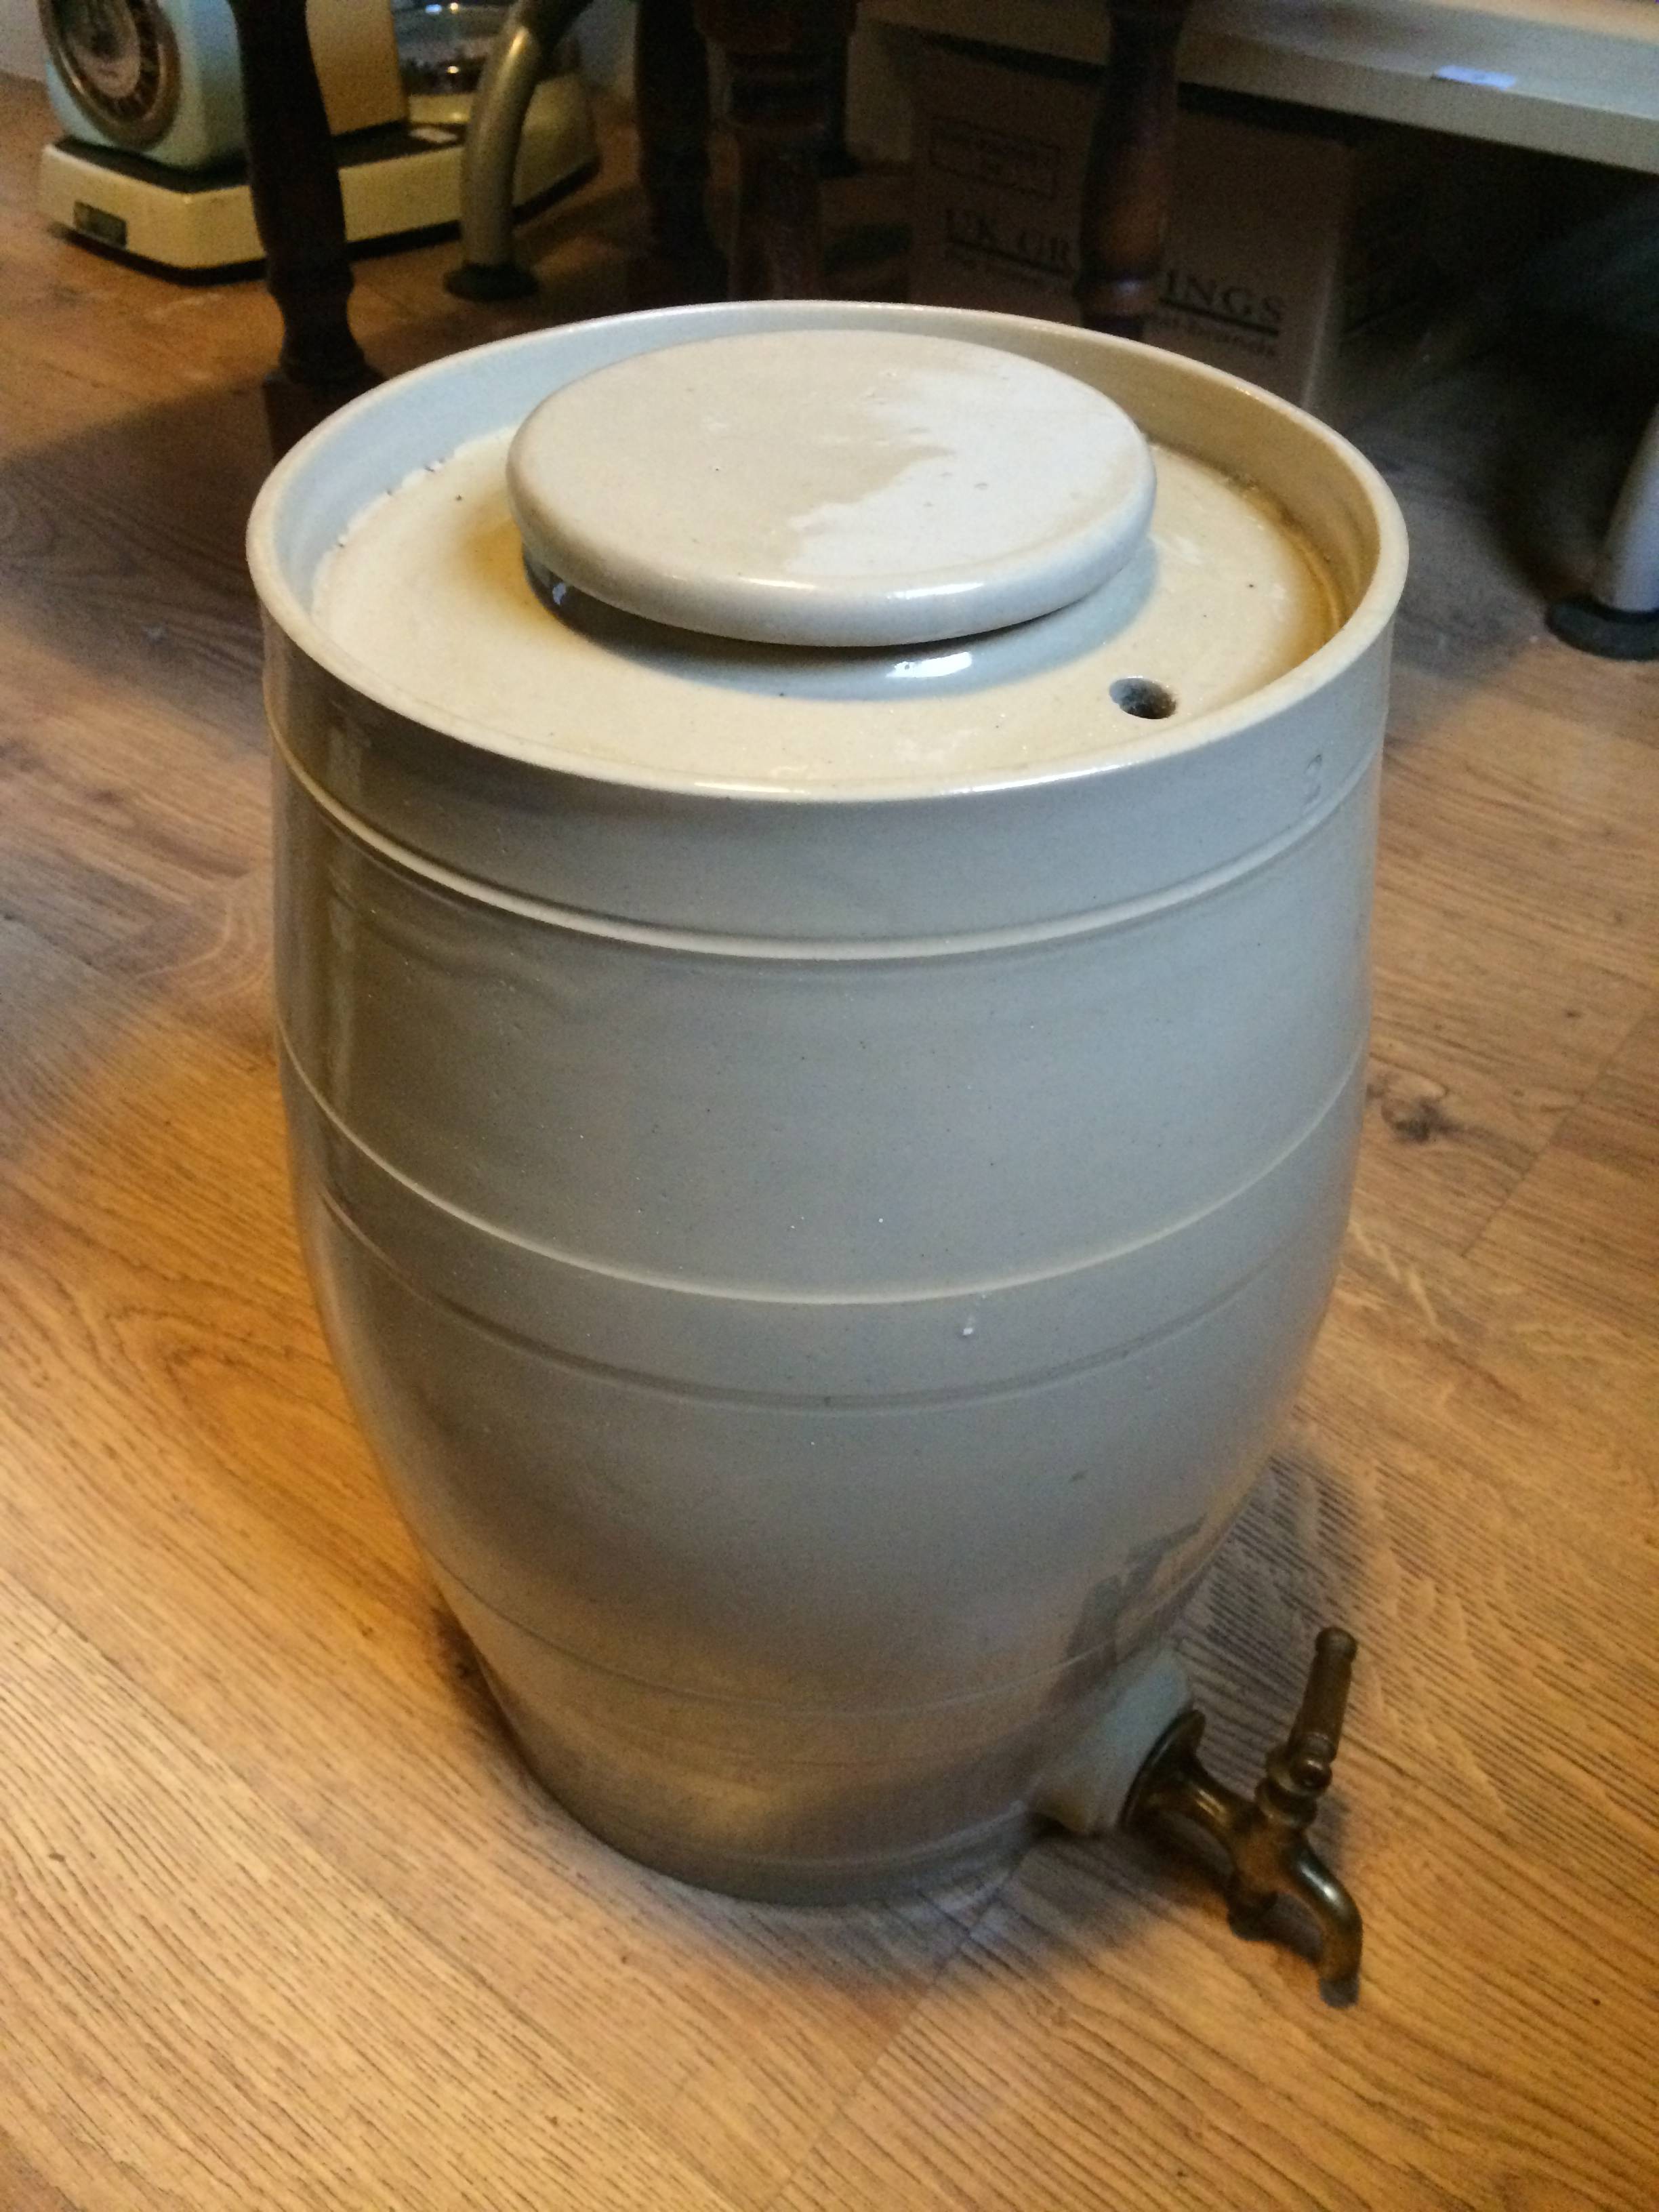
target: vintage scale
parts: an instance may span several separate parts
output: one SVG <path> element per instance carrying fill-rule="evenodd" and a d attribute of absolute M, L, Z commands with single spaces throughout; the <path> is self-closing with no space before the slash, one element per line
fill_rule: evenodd
<path fill-rule="evenodd" d="M 248 265 L 262 257 L 242 156 L 243 127 L 237 36 L 228 0 L 41 0 L 50 98 L 67 134 L 43 151 L 38 196 L 41 213 L 73 234 L 147 262 L 191 274 Z M 463 147 L 471 93 L 501 9 L 435 0 L 393 8 L 384 0 L 310 0 L 307 25 L 338 159 L 348 240 L 356 245 L 453 224 L 461 207 Z M 596 149 L 586 95 L 568 54 L 539 82 L 525 118 L 514 178 L 514 205 L 523 212 L 592 164 Z"/>

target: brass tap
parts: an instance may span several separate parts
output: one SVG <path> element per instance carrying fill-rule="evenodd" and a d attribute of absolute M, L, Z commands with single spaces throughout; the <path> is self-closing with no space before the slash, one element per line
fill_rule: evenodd
<path fill-rule="evenodd" d="M 1206 1719 L 1192 1710 L 1173 1722 L 1144 1763 L 1124 1804 L 1121 1824 L 1127 1830 L 1158 1830 L 1172 1819 L 1192 1824 L 1218 1844 L 1227 1856 L 1227 1872 L 1219 1880 L 1233 1927 L 1241 1933 L 1260 1932 L 1278 1895 L 1295 1899 L 1306 1909 L 1321 1932 L 1320 1979 L 1328 1997 L 1343 2001 L 1356 1992 L 1363 1935 L 1361 1915 L 1348 1892 L 1308 1843 L 1307 1833 L 1330 1781 L 1340 1735 L 1357 1644 L 1346 1631 L 1329 1626 L 1320 1631 L 1298 1712 L 1285 1741 L 1269 1754 L 1251 1800 L 1219 1784 L 1196 1756 Z"/>

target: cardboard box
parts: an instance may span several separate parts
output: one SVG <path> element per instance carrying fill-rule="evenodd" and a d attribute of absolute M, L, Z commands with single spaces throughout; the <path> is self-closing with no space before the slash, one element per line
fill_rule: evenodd
<path fill-rule="evenodd" d="M 1548 157 L 1228 94 L 1186 92 L 1179 120 L 1175 192 L 1159 307 L 1146 333 L 1157 343 L 1237 372 L 1336 422 L 1348 422 L 1467 351 L 1491 328 L 1509 275 L 1542 234 Z M 912 298 L 1005 309 L 1074 321 L 1080 201 L 1099 74 L 1085 65 L 946 40 L 927 40 L 917 67 Z"/>

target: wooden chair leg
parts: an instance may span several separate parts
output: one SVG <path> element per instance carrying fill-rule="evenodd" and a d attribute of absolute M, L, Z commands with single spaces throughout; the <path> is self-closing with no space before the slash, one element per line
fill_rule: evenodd
<path fill-rule="evenodd" d="M 266 257 L 268 286 L 283 319 L 283 341 L 277 366 L 264 381 L 267 425 L 273 455 L 278 457 L 335 408 L 380 381 L 352 334 L 346 305 L 353 285 L 338 178 L 326 115 L 307 32 L 305 0 L 229 0 L 239 37 L 250 182 L 256 222 Z"/>
<path fill-rule="evenodd" d="M 708 226 L 705 197 L 709 172 L 710 103 L 708 51 L 694 21 L 693 0 L 640 0 L 636 24 L 635 85 L 641 184 L 647 204 L 649 238 L 647 252 L 629 270 L 629 300 L 635 307 L 689 303 L 724 296 L 727 268 Z"/>
<path fill-rule="evenodd" d="M 738 207 L 732 258 L 730 293 L 735 298 L 813 296 L 824 289 L 818 193 L 821 149 L 830 135 L 841 57 L 853 27 L 856 0 L 697 0 L 696 19 L 705 35 L 724 48 L 730 70 L 732 122 L 739 155 Z"/>
<path fill-rule="evenodd" d="M 1190 0 L 1109 0 L 1112 43 L 1091 143 L 1085 192 L 1078 300 L 1086 327 L 1138 338 L 1156 302 L 1172 192 L 1177 80 L 1177 45 Z"/>

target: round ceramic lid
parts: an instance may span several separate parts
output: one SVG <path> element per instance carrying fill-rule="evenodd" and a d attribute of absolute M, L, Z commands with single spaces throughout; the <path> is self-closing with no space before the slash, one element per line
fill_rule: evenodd
<path fill-rule="evenodd" d="M 511 447 L 507 478 L 513 510 L 532 564 L 595 599 L 658 623 L 727 638 L 801 647 L 864 647 L 966 637 L 1045 616 L 1097 590 L 1129 562 L 1147 531 L 1156 486 L 1149 446 L 1128 415 L 1099 392 L 1047 364 L 988 346 L 903 331 L 811 330 L 740 334 L 643 352 L 594 372 L 553 393 L 525 421 Z"/>

